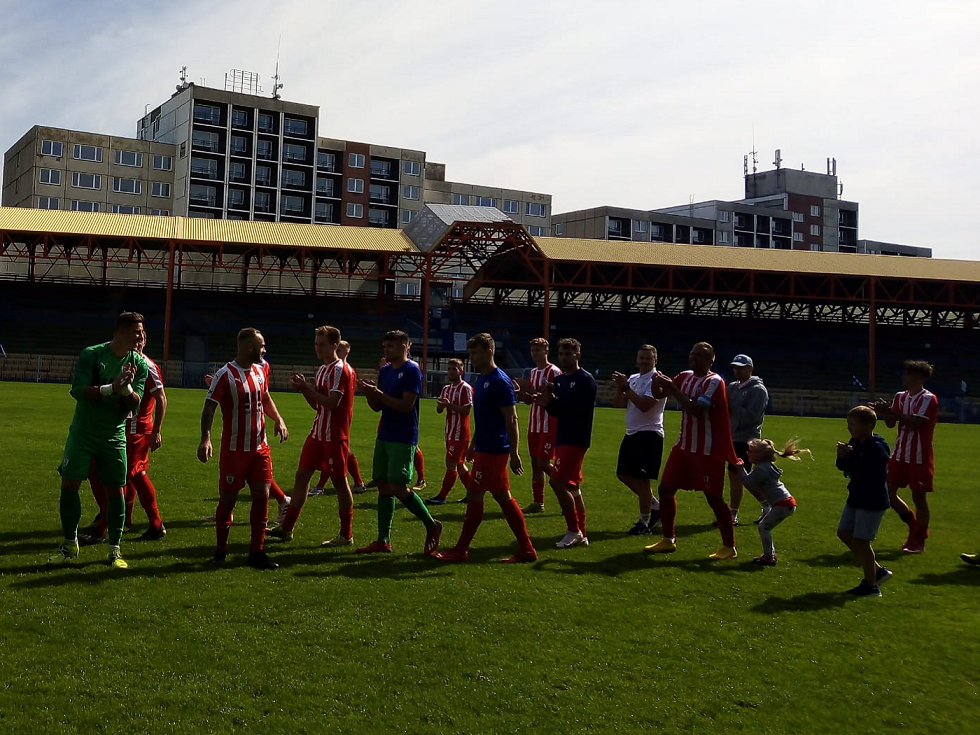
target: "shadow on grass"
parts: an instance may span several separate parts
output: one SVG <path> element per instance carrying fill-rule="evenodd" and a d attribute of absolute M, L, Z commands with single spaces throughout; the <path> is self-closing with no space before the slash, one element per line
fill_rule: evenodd
<path fill-rule="evenodd" d="M 706 558 L 698 559 L 681 559 L 667 555 L 657 555 L 644 553 L 641 546 L 636 552 L 630 552 L 595 560 L 591 560 L 573 557 L 580 552 L 570 550 L 561 558 L 549 558 L 538 561 L 532 568 L 536 571 L 545 571 L 553 573 L 578 575 L 585 574 L 596 574 L 609 577 L 616 577 L 639 570 L 654 570 L 658 568 L 670 568 L 726 574 L 737 573 L 754 573 L 763 570 L 758 565 L 736 561 L 717 561 Z"/>
<path fill-rule="evenodd" d="M 801 562 L 810 566 L 826 567 L 855 566 L 858 564 L 857 560 L 850 551 L 846 551 L 835 553 L 827 553 L 806 559 L 800 559 Z"/>
<path fill-rule="evenodd" d="M 413 580 L 452 575 L 449 566 L 423 555 L 403 556 L 397 555 L 393 556 L 385 554 L 381 557 L 374 555 L 367 557 L 358 557 L 359 561 L 352 561 L 348 556 L 341 560 L 352 562 L 332 569 L 328 572 L 317 571 L 313 570 L 298 572 L 295 577 L 322 577 L 326 575 L 338 575 L 353 579 L 376 579 Z"/>
<path fill-rule="evenodd" d="M 756 605 L 752 608 L 753 612 L 771 615 L 787 612 L 815 612 L 844 606 L 848 601 L 858 599 L 841 592 L 811 592 L 787 598 L 771 596 L 763 602 Z"/>
<path fill-rule="evenodd" d="M 965 565 L 943 573 L 923 574 L 908 581 L 912 584 L 931 586 L 962 585 L 967 586 L 980 586 L 980 568 Z"/>

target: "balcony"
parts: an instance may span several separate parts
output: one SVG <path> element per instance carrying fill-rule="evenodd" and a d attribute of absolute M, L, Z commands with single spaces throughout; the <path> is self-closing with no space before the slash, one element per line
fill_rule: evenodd
<path fill-rule="evenodd" d="M 194 106 L 193 115 L 194 122 L 204 124 L 217 126 L 221 126 L 221 112 L 220 108 L 197 104 Z"/>
<path fill-rule="evenodd" d="M 371 178 L 392 181 L 398 181 L 398 168 L 396 163 L 387 161 L 377 160 L 371 160 Z"/>
<path fill-rule="evenodd" d="M 217 162 L 200 162 L 193 159 L 189 170 L 192 177 L 208 179 L 209 180 L 218 180 L 219 176 Z"/>

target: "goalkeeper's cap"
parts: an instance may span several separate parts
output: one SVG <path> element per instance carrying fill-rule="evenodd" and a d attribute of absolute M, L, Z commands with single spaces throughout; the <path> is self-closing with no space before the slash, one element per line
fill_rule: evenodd
<path fill-rule="evenodd" d="M 730 364 L 737 367 L 755 367 L 752 358 L 747 355 L 743 354 L 735 355 Z"/>

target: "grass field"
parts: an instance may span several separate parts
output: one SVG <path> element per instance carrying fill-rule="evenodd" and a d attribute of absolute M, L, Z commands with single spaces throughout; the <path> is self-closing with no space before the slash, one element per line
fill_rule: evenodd
<path fill-rule="evenodd" d="M 646 540 L 625 535 L 636 516 L 636 501 L 615 479 L 615 459 L 623 426 L 622 412 L 600 408 L 585 469 L 591 547 L 556 550 L 565 525 L 551 496 L 547 513 L 527 519 L 541 559 L 533 565 L 501 565 L 513 538 L 491 503 L 467 565 L 444 567 L 420 554 L 424 529 L 404 508 L 396 512 L 393 555 L 377 558 L 318 547 L 336 532 L 336 502 L 331 496 L 310 499 L 292 544 L 268 544 L 282 568 L 266 574 L 246 567 L 247 511 L 243 506 L 233 533 L 229 568 L 211 569 L 214 529 L 198 520 L 214 510 L 218 464 L 201 465 L 195 458 L 203 391 L 172 390 L 162 449 L 150 465 L 169 535 L 161 542 L 136 543 L 146 520 L 137 506 L 137 527 L 123 541 L 130 570 L 116 573 L 105 566 L 105 546 L 84 548 L 74 568 L 48 570 L 43 562 L 59 541 L 57 467 L 73 407 L 65 386 L 0 383 L 0 461 L 4 476 L 0 506 L 0 733 L 456 733 L 569 732 L 760 733 L 975 733 L 980 722 L 980 571 L 959 562 L 959 551 L 980 551 L 976 458 L 980 427 L 940 425 L 936 432 L 938 473 L 932 538 L 924 555 L 902 556 L 905 526 L 889 513 L 876 544 L 881 560 L 896 572 L 880 599 L 850 599 L 841 592 L 859 582 L 860 571 L 834 535 L 846 484 L 833 465 L 834 441 L 847 437 L 843 420 L 769 417 L 765 434 L 776 440 L 799 434 L 815 454 L 815 462 L 783 463 L 785 481 L 799 501 L 799 512 L 775 531 L 779 567 L 760 570 L 749 562 L 760 550 L 754 503 L 746 496 L 735 561 L 712 563 L 705 558 L 720 543 L 704 498 L 682 492 L 678 519 L 679 549 L 672 556 L 652 558 L 640 552 Z M 292 431 L 292 440 L 272 448 L 278 480 L 288 489 L 313 414 L 296 394 L 275 397 Z M 441 420 L 428 400 L 421 406 L 429 488 L 437 488 L 442 475 Z M 376 419 L 358 399 L 352 446 L 368 473 Z M 365 543 L 376 536 L 372 496 L 356 496 L 355 541 Z M 464 506 L 446 505 L 435 514 L 445 523 L 444 545 L 456 542 Z M 513 492 L 523 504 L 530 496 L 529 477 L 514 479 Z M 84 522 L 94 514 L 94 502 L 83 487 Z M 675 437 L 678 414 L 668 413 L 668 439 Z"/>

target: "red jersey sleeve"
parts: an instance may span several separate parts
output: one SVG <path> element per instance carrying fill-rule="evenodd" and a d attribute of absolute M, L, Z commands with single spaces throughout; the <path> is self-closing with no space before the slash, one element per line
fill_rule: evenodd
<path fill-rule="evenodd" d="M 229 384 L 230 376 L 227 370 L 220 370 L 213 380 L 207 394 L 206 399 L 216 402 L 220 405 L 225 405 L 230 396 L 230 392 L 231 388 Z"/>

